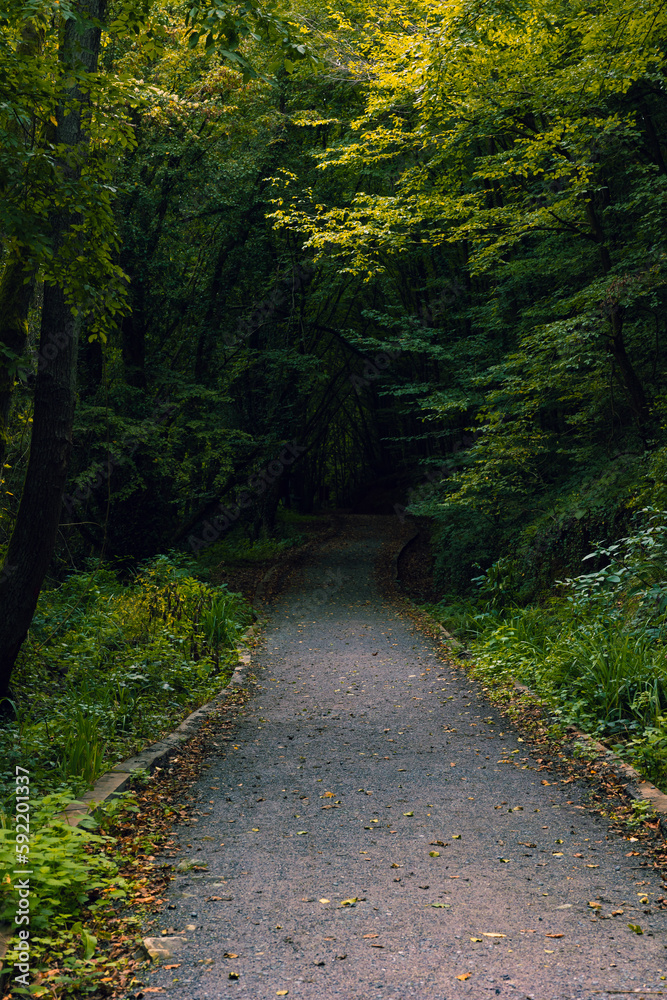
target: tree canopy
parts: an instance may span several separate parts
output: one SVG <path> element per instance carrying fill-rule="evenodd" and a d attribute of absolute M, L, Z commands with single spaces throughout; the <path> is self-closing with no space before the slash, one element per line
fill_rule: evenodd
<path fill-rule="evenodd" d="M 0 12 L 0 344 L 0 404 L 5 486 L 1 531 L 7 556 L 0 585 L 0 655 L 6 684 L 45 576 L 55 580 L 93 556 L 126 566 L 179 546 L 196 553 L 229 530 L 257 538 L 273 529 L 277 510 L 329 506 L 428 516 L 433 524 L 438 588 L 465 593 L 478 573 L 496 564 L 518 595 L 536 596 L 581 559 L 591 539 L 617 537 L 641 505 L 664 506 L 665 434 L 666 8 L 638 0 L 600 2 L 457 0 L 441 4 L 295 1 L 288 7 L 228 2 L 197 4 L 7 0 Z"/>

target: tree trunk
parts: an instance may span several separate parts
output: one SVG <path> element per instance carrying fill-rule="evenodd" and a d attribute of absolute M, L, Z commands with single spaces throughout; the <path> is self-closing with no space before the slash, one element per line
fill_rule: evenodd
<path fill-rule="evenodd" d="M 27 471 L 16 521 L 0 577 L 0 698 L 7 694 L 14 663 L 30 626 L 41 588 L 55 547 L 70 453 L 75 399 L 79 319 L 73 315 L 62 286 L 46 284 L 42 313 L 38 370 L 35 389 L 33 427 Z M 100 29 L 90 22 L 102 20 L 105 0 L 82 0 L 77 9 L 80 18 L 67 20 L 63 29 L 60 54 L 64 75 L 73 67 L 95 72 L 100 42 Z M 87 142 L 83 118 L 86 96 L 77 88 L 66 92 L 58 111 L 57 141 L 69 147 L 79 163 L 84 157 L 78 156 Z M 63 253 L 63 237 L 77 220 L 73 214 L 62 211 L 51 216 L 51 237 L 55 256 Z M 76 184 L 78 169 L 62 165 L 69 182 Z"/>
<path fill-rule="evenodd" d="M 0 469 L 4 466 L 8 436 L 8 420 L 12 394 L 16 378 L 18 361 L 25 351 L 28 333 L 27 316 L 34 286 L 34 271 L 24 251 L 18 249 L 7 261 L 0 280 L 0 342 L 5 349 L 0 357 Z"/>
<path fill-rule="evenodd" d="M 634 369 L 626 350 L 623 333 L 624 310 L 622 306 L 615 302 L 610 306 L 610 319 L 612 330 L 612 336 L 610 341 L 609 350 L 620 373 L 629 396 L 636 423 L 640 432 L 644 437 L 644 427 L 649 411 L 648 401 L 642 384 Z"/>

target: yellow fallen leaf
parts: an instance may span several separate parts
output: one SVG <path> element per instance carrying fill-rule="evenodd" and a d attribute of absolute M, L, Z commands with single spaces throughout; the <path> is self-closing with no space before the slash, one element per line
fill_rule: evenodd
<path fill-rule="evenodd" d="M 461 839 L 461 835 L 459 834 L 452 834 L 452 839 Z"/>
<path fill-rule="evenodd" d="M 484 937 L 495 938 L 505 938 L 506 936 L 505 934 L 493 932 L 482 932 L 482 933 Z"/>
<path fill-rule="evenodd" d="M 225 952 L 223 956 L 224 958 L 229 959 L 233 959 L 238 958 L 238 954 Z"/>
<path fill-rule="evenodd" d="M 409 817 L 415 816 L 413 811 L 409 811 L 411 812 L 407 812 L 403 813 L 404 816 Z"/>
<path fill-rule="evenodd" d="M 590 908 L 592 908 L 596 909 L 601 908 L 602 904 L 598 902 L 594 901 L 590 901 L 588 904 Z"/>
<path fill-rule="evenodd" d="M 563 933 L 548 933 L 544 935 L 548 938 L 556 939 L 565 937 Z"/>
<path fill-rule="evenodd" d="M 319 797 L 330 798 L 335 797 L 335 793 L 328 791 L 321 796 Z"/>
<path fill-rule="evenodd" d="M 322 898 L 318 901 L 322 904 L 326 904 L 330 902 L 330 900 L 326 898 Z"/>
<path fill-rule="evenodd" d="M 286 988 L 285 990 L 278 990 L 276 993 L 277 996 L 287 996 L 289 992 Z"/>
<path fill-rule="evenodd" d="M 465 973 L 457 976 L 456 977 L 457 980 L 464 981 L 471 977 L 471 973 Z"/>
<path fill-rule="evenodd" d="M 259 828 L 252 828 L 252 831 L 250 832 L 259 832 Z"/>
<path fill-rule="evenodd" d="M 470 941 L 473 942 L 482 943 L 482 938 L 472 937 L 471 936 Z"/>
<path fill-rule="evenodd" d="M 362 935 L 364 939 L 376 938 L 380 936 L 376 933 L 371 933 L 369 934 Z"/>
<path fill-rule="evenodd" d="M 553 950 L 545 949 L 545 953 L 550 954 L 554 954 L 554 952 Z"/>
<path fill-rule="evenodd" d="M 436 851 L 430 851 L 429 854 L 430 857 L 436 858 L 440 856 L 440 852 Z"/>
<path fill-rule="evenodd" d="M 600 866 L 597 864 L 587 864 L 586 867 L 589 868 L 597 868 Z"/>
<path fill-rule="evenodd" d="M 343 906 L 350 906 L 356 904 L 356 903 L 358 899 L 357 897 L 353 897 L 353 898 L 346 899 L 342 901 L 340 905 Z"/>

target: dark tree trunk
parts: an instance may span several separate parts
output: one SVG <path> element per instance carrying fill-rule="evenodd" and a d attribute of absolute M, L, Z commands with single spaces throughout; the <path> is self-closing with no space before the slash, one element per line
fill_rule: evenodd
<path fill-rule="evenodd" d="M 629 396 L 631 405 L 637 426 L 642 434 L 648 414 L 648 403 L 643 386 L 633 367 L 626 350 L 623 334 L 623 307 L 617 303 L 613 303 L 610 308 L 610 317 L 612 333 L 609 350 L 620 373 Z"/>
<path fill-rule="evenodd" d="M 131 301 L 132 311 L 123 318 L 122 325 L 122 356 L 127 384 L 138 389 L 145 389 L 147 385 L 145 369 L 145 328 L 142 292 L 132 294 Z"/>
<path fill-rule="evenodd" d="M 35 389 L 33 427 L 27 471 L 16 521 L 0 577 L 0 698 L 7 694 L 14 663 L 31 623 L 41 588 L 55 547 L 70 453 L 75 399 L 77 354 L 79 322 L 66 302 L 64 288 L 46 283 L 44 291 L 38 369 Z M 65 69 L 80 66 L 91 73 L 96 69 L 101 31 L 90 22 L 100 22 L 104 11 L 104 0 L 83 0 L 77 7 L 82 20 L 68 19 L 64 25 L 61 47 L 61 60 Z M 86 96 L 76 89 L 65 93 L 65 101 L 59 109 L 56 141 L 70 147 L 74 156 L 87 142 L 82 113 Z M 62 252 L 63 236 L 76 220 L 73 215 L 55 212 L 51 219 L 51 235 L 55 255 Z M 62 164 L 71 181 L 76 182 L 76 169 Z"/>
<path fill-rule="evenodd" d="M 11 399 L 16 378 L 18 360 L 26 348 L 28 331 L 27 316 L 34 286 L 34 269 L 21 251 L 11 255 L 4 268 L 0 282 L 0 342 L 11 354 L 3 353 L 0 357 L 0 469 L 4 465 L 8 436 L 8 422 Z"/>

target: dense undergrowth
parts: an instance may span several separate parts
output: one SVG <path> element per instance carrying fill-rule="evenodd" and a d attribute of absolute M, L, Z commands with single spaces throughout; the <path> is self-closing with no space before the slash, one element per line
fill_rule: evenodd
<path fill-rule="evenodd" d="M 511 560 L 499 560 L 477 580 L 479 591 L 475 599 L 443 600 L 429 610 L 468 647 L 474 656 L 478 676 L 489 685 L 501 685 L 517 679 L 541 695 L 564 724 L 574 724 L 604 740 L 660 787 L 667 787 L 667 658 L 664 645 L 667 637 L 667 512 L 649 508 L 639 515 L 632 533 L 610 545 L 597 545 L 585 558 L 590 571 L 559 582 L 550 596 L 539 603 L 519 604 L 507 567 Z"/>
<path fill-rule="evenodd" d="M 201 578 L 202 567 L 184 556 L 158 557 L 145 564 L 128 583 L 103 566 L 73 574 L 58 586 L 43 592 L 14 680 L 13 701 L 16 717 L 0 726 L 1 791 L 0 814 L 0 870 L 4 873 L 0 901 L 0 922 L 12 920 L 16 913 L 16 863 L 17 831 L 12 821 L 16 765 L 29 772 L 30 804 L 31 971 L 38 985 L 50 964 L 61 970 L 45 989 L 33 984 L 33 996 L 77 996 L 96 990 L 109 962 L 96 959 L 99 928 L 115 919 L 116 909 L 136 887 L 119 873 L 128 860 L 106 829 L 121 811 L 137 811 L 132 795 L 107 806 L 96 816 L 71 829 L 60 816 L 69 802 L 89 788 L 101 773 L 170 730 L 189 712 L 221 689 L 237 664 L 236 646 L 253 613 L 243 597 Z M 29 993 L 15 982 L 12 994 Z"/>
<path fill-rule="evenodd" d="M 101 567 L 72 575 L 59 586 L 43 592 L 14 678 L 13 693 L 17 719 L 0 727 L 3 801 L 14 782 L 14 766 L 30 760 L 32 791 L 81 793 L 106 769 L 172 729 L 185 714 L 210 698 L 234 671 L 236 642 L 252 619 L 252 611 L 241 596 L 197 578 L 193 560 L 161 556 L 148 562 L 129 583 L 122 583 L 114 571 Z"/>

